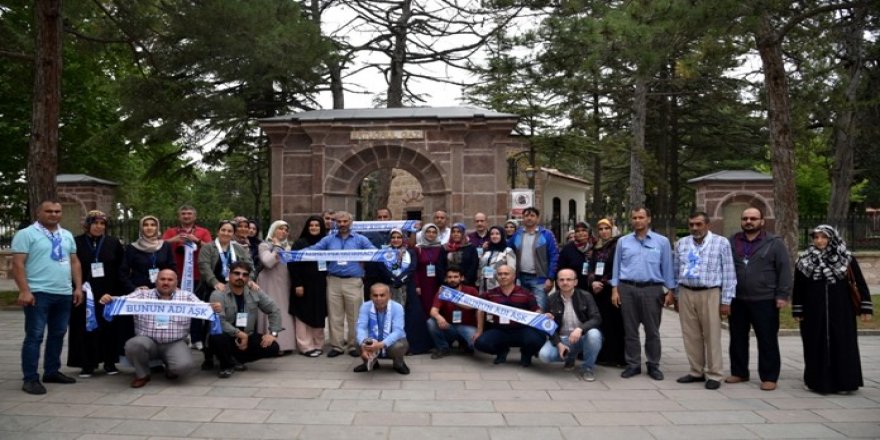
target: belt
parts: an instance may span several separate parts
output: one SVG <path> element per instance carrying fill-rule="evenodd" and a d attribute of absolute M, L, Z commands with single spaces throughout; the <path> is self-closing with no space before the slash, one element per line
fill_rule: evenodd
<path fill-rule="evenodd" d="M 345 279 L 356 278 L 360 278 L 362 277 L 354 276 L 348 276 L 332 275 L 332 274 L 328 276 L 331 276 L 336 278 Z"/>
<path fill-rule="evenodd" d="M 681 284 L 680 286 L 688 289 L 694 291 L 702 291 L 720 288 L 720 286 L 708 286 L 692 287 L 687 285 Z"/>
<path fill-rule="evenodd" d="M 625 280 L 621 280 L 620 283 L 630 285 L 641 288 L 646 287 L 658 286 L 662 286 L 664 284 L 661 282 L 641 282 Z"/>

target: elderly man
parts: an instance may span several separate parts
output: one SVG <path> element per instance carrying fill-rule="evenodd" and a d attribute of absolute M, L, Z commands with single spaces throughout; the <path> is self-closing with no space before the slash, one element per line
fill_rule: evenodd
<path fill-rule="evenodd" d="M 591 382 L 596 380 L 594 371 L 597 357 L 602 347 L 602 335 L 599 329 L 601 318 L 598 308 L 591 294 L 576 288 L 578 281 L 576 271 L 569 269 L 562 269 L 557 274 L 558 291 L 549 296 L 547 313 L 551 315 L 558 325 L 556 332 L 550 338 L 539 353 L 539 358 L 546 363 L 564 361 L 565 369 L 572 369 L 579 354 L 583 353 L 583 362 L 577 374 L 579 379 Z"/>
<path fill-rule="evenodd" d="M 251 290 L 248 284 L 251 270 L 250 266 L 245 262 L 234 262 L 229 269 L 229 282 L 223 290 L 213 292 L 210 300 L 215 312 L 220 314 L 223 333 L 209 336 L 209 349 L 220 361 L 219 378 L 230 378 L 236 367 L 243 372 L 245 363 L 277 356 L 280 348 L 276 340 L 279 332 L 284 330 L 281 326 L 281 311 L 268 295 L 260 290 Z M 268 315 L 270 333 L 264 335 L 256 332 L 257 315 L 261 312 Z M 206 358 L 210 359 L 210 354 L 206 354 Z M 211 367 L 210 363 L 203 367 Z"/>
<path fill-rule="evenodd" d="M 709 217 L 705 212 L 696 212 L 689 217 L 688 224 L 691 235 L 680 239 L 675 248 L 674 263 L 677 285 L 677 304 L 685 350 L 691 368 L 690 373 L 677 379 L 678 383 L 705 382 L 705 389 L 719 389 L 722 378 L 721 315 L 729 314 L 730 304 L 735 295 L 736 279 L 730 244 L 726 238 L 709 232 Z"/>
<path fill-rule="evenodd" d="M 410 370 L 404 360 L 409 347 L 404 328 L 404 310 L 402 305 L 392 300 L 389 286 L 383 283 L 378 283 L 371 286 L 371 300 L 366 302 L 361 306 L 357 323 L 357 344 L 360 348 L 360 353 L 363 363 L 354 368 L 353 372 L 365 372 L 372 369 L 380 368 L 378 361 L 379 357 L 391 357 L 393 364 L 393 369 L 400 374 L 405 375 L 410 374 Z"/>
<path fill-rule="evenodd" d="M 19 231 L 13 236 L 12 247 L 13 260 L 12 265 L 14 279 L 19 290 L 18 304 L 22 306 L 25 316 L 25 335 L 21 352 L 21 366 L 23 374 L 22 391 L 31 394 L 46 394 L 46 389 L 40 381 L 38 370 L 40 349 L 47 327 L 48 331 L 45 349 L 43 383 L 75 384 L 76 380 L 60 372 L 61 363 L 60 357 L 72 307 L 82 303 L 82 273 L 74 239 L 71 233 L 61 227 L 62 208 L 60 202 L 48 200 L 39 204 L 36 223 Z"/>
<path fill-rule="evenodd" d="M 625 333 L 625 355 L 627 366 L 621 374 L 622 378 L 629 378 L 641 373 L 641 352 L 639 330 L 640 325 L 644 327 L 645 335 L 645 351 L 648 374 L 653 380 L 663 380 L 664 376 L 659 367 L 661 352 L 661 344 L 659 330 L 663 304 L 671 305 L 675 301 L 672 291 L 675 285 L 671 246 L 667 238 L 650 230 L 651 216 L 649 209 L 641 207 L 631 210 L 631 224 L 633 232 L 620 238 L 617 242 L 613 265 L 612 288 L 612 304 L 620 307 L 623 317 Z M 664 287 L 668 290 L 664 294 Z"/>
<path fill-rule="evenodd" d="M 488 314 L 482 311 L 477 311 L 477 327 L 474 346 L 476 350 L 495 355 L 494 364 L 501 364 L 506 362 L 508 353 L 511 347 L 520 347 L 520 366 L 529 368 L 533 356 L 537 354 L 546 340 L 546 336 L 537 329 L 501 317 Z M 496 271 L 496 276 L 499 286 L 484 293 L 481 297 L 486 300 L 504 305 L 534 312 L 540 311 L 534 295 L 529 291 L 515 284 L 515 270 L 508 265 L 500 265 Z"/>
<path fill-rule="evenodd" d="M 165 377 L 172 380 L 189 372 L 195 363 L 185 340 L 189 334 L 191 318 L 184 316 L 154 315 L 135 315 L 134 319 L 136 336 L 128 340 L 125 345 L 125 353 L 135 370 L 135 376 L 131 383 L 131 388 L 141 388 L 150 381 L 150 360 L 155 359 L 161 360 L 165 366 Z M 123 298 L 169 301 L 201 302 L 193 293 L 183 291 L 177 288 L 177 274 L 172 269 L 164 269 L 159 272 L 155 288 L 148 290 L 138 290 L 126 296 L 116 297 L 105 295 L 101 297 L 100 302 L 105 305 L 113 301 Z"/>
<path fill-rule="evenodd" d="M 330 261 L 327 265 L 327 306 L 329 326 L 329 333 L 331 349 L 328 353 L 328 357 L 335 357 L 345 352 L 346 346 L 354 343 L 354 331 L 356 327 L 358 312 L 364 300 L 363 293 L 363 278 L 365 274 L 363 264 L 358 262 L 338 261 Z M 338 211 L 335 218 L 337 233 L 326 236 L 308 250 L 351 250 L 376 249 L 366 237 L 351 230 L 352 220 L 351 214 L 345 211 Z M 348 354 L 354 357 L 359 355 L 357 346 L 352 346 Z M 343 335 L 346 321 L 348 325 L 347 334 Z"/>

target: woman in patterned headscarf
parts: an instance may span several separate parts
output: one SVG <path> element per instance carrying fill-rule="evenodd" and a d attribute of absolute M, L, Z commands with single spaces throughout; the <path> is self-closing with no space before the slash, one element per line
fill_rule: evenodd
<path fill-rule="evenodd" d="M 863 383 L 857 339 L 856 315 L 860 315 L 863 321 L 871 320 L 872 306 L 870 294 L 858 264 L 835 229 L 828 225 L 821 225 L 812 230 L 812 245 L 800 254 L 796 266 L 792 303 L 792 315 L 799 321 L 805 360 L 804 382 L 810 390 L 820 393 L 847 393 L 857 390 Z M 854 297 L 849 288 L 852 281 L 858 290 L 858 297 Z"/>

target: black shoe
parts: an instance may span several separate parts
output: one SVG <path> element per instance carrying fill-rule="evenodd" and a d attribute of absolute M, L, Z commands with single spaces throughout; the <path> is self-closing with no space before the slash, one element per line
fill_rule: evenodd
<path fill-rule="evenodd" d="M 232 368 L 228 368 L 224 369 L 221 369 L 218 374 L 218 377 L 222 379 L 226 379 L 231 377 L 234 373 L 234 369 Z"/>
<path fill-rule="evenodd" d="M 451 354 L 451 350 L 447 348 L 448 349 L 438 349 L 434 351 L 431 355 L 431 359 L 439 359 L 447 356 Z"/>
<path fill-rule="evenodd" d="M 402 362 L 398 365 L 393 365 L 393 369 L 398 373 L 404 375 L 408 375 L 410 374 L 410 370 L 408 366 L 403 362 Z"/>
<path fill-rule="evenodd" d="M 69 384 L 76 383 L 75 379 L 65 375 L 61 372 L 57 372 L 53 374 L 46 376 L 45 374 L 41 380 L 45 383 L 50 383 Z"/>
<path fill-rule="evenodd" d="M 679 383 L 685 384 L 687 383 L 706 382 L 706 380 L 705 376 L 699 376 L 699 377 L 688 374 L 686 375 L 681 377 L 676 380 Z"/>
<path fill-rule="evenodd" d="M 204 371 L 209 371 L 214 369 L 215 365 L 213 361 L 214 360 L 205 360 L 201 365 L 201 370 Z"/>
<path fill-rule="evenodd" d="M 563 367 L 565 371 L 572 371 L 575 365 L 575 359 L 570 358 L 566 358 L 564 362 L 564 366 Z"/>
<path fill-rule="evenodd" d="M 367 364 L 366 362 L 354 367 L 353 372 L 359 373 L 368 371 Z M 373 363 L 372 370 L 377 370 L 381 368 L 381 366 L 377 359 L 372 360 Z"/>
<path fill-rule="evenodd" d="M 624 369 L 625 370 L 621 373 L 621 377 L 626 379 L 641 374 L 641 368 L 639 367 L 628 367 Z"/>
<path fill-rule="evenodd" d="M 119 371 L 114 363 L 105 363 L 104 366 L 104 370 L 107 375 L 115 375 L 119 373 Z"/>
<path fill-rule="evenodd" d="M 359 350 L 355 349 L 351 349 L 348 353 L 349 356 L 354 357 L 359 357 L 360 355 L 360 354 Z"/>
<path fill-rule="evenodd" d="M 519 363 L 521 367 L 526 368 L 531 366 L 532 362 L 532 357 L 530 356 L 521 355 L 521 358 Z"/>
<path fill-rule="evenodd" d="M 40 395 L 48 393 L 46 389 L 39 380 L 33 380 L 31 381 L 27 381 L 23 382 L 22 389 L 26 393 L 34 395 Z"/>
<path fill-rule="evenodd" d="M 78 377 L 83 378 L 89 378 L 93 376 L 94 372 L 94 368 L 83 368 L 79 374 L 78 373 Z"/>
<path fill-rule="evenodd" d="M 506 352 L 501 354 L 497 354 L 494 360 L 493 359 L 493 364 L 497 365 L 500 364 L 506 363 L 507 359 L 507 354 Z"/>
<path fill-rule="evenodd" d="M 710 379 L 710 380 L 706 381 L 705 386 L 706 389 L 711 390 L 715 390 L 719 388 L 721 384 L 720 381 Z"/>
<path fill-rule="evenodd" d="M 168 370 L 166 368 L 165 375 L 166 379 L 171 380 L 175 380 L 179 378 L 179 375 L 177 374 L 172 373 Z"/>
<path fill-rule="evenodd" d="M 664 379 L 664 375 L 658 367 L 650 366 L 648 368 L 648 373 L 647 373 L 652 379 L 660 381 Z"/>
<path fill-rule="evenodd" d="M 343 352 L 339 350 L 335 349 L 332 349 L 328 352 L 327 357 L 330 358 L 334 358 L 342 354 L 343 354 Z"/>
<path fill-rule="evenodd" d="M 234 365 L 235 372 L 236 371 L 246 371 L 249 369 L 248 368 L 245 364 L 239 363 L 241 362 L 236 361 Z"/>

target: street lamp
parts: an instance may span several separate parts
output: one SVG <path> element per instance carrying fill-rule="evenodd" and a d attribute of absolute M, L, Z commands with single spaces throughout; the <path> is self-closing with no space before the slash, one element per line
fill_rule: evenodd
<path fill-rule="evenodd" d="M 535 182 L 536 170 L 533 159 L 533 153 L 531 149 L 516 153 L 508 158 L 508 170 L 510 181 L 510 185 L 511 189 L 516 188 L 517 172 L 520 166 L 519 163 L 524 158 L 528 160 L 527 165 L 524 171 L 527 178 L 527 182 L 528 188 L 533 190 L 535 187 Z"/>

